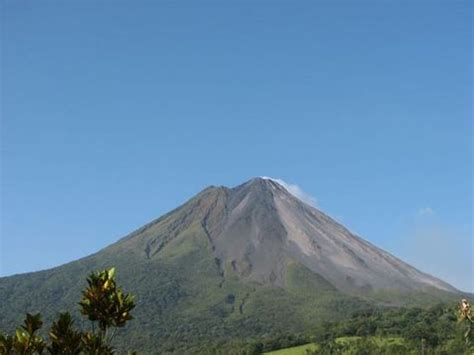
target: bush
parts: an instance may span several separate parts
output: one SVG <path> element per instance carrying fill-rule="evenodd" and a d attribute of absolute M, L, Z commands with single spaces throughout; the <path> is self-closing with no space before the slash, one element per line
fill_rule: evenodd
<path fill-rule="evenodd" d="M 132 317 L 130 312 L 135 306 L 133 296 L 123 293 L 122 289 L 115 284 L 115 269 L 111 268 L 97 273 L 91 273 L 87 279 L 88 287 L 83 291 L 80 303 L 81 313 L 91 321 L 92 329 L 88 331 L 82 332 L 75 329 L 71 315 L 67 312 L 59 314 L 58 319 L 52 323 L 49 333 L 49 342 L 36 334 L 42 326 L 41 314 L 27 314 L 22 326 L 16 330 L 15 335 L 0 334 L 0 355 L 20 354 L 25 355 L 42 354 L 46 351 L 50 354 L 60 354 L 77 355 L 82 354 L 109 355 L 114 353 L 114 349 L 111 345 L 114 336 L 117 329 L 124 326 Z"/>

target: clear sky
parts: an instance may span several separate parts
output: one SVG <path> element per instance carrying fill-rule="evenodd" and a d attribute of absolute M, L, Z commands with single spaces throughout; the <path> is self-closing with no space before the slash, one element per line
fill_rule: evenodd
<path fill-rule="evenodd" d="M 188 199 L 208 185 L 234 186 L 254 176 L 271 176 L 297 185 L 317 200 L 317 206 L 366 239 L 418 267 L 444 279 L 465 290 L 474 291 L 473 259 L 472 60 L 472 8 L 471 1 L 199 1 L 32 1 L 2 0 L 1 147 L 2 168 L 0 276 L 52 267 L 91 254 Z"/>

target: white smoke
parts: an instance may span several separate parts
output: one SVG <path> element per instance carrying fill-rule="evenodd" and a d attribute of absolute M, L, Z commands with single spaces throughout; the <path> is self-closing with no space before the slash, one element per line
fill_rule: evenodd
<path fill-rule="evenodd" d="M 271 180 L 281 185 L 290 193 L 294 196 L 307 204 L 312 206 L 315 207 L 317 206 L 317 199 L 309 194 L 305 192 L 297 185 L 288 183 L 281 179 L 263 176 L 260 178 L 264 179 Z"/>

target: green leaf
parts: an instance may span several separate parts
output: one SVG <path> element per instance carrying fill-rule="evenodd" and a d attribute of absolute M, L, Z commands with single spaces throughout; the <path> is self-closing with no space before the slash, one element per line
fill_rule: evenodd
<path fill-rule="evenodd" d="M 107 272 L 108 276 L 109 279 L 113 279 L 115 274 L 115 267 L 110 268 Z"/>

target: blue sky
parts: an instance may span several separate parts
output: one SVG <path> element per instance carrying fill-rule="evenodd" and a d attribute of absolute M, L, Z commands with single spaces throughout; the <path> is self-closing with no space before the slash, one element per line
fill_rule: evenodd
<path fill-rule="evenodd" d="M 463 289 L 474 291 L 472 228 L 472 6 L 469 1 L 364 1 L 360 2 L 282 1 L 189 2 L 183 1 L 132 2 L 88 1 L 2 1 L 2 12 L 1 223 L 0 276 L 48 268 L 88 255 L 185 201 L 209 184 L 233 186 L 255 176 L 271 176 L 295 184 L 317 200 L 317 206 L 363 237 L 425 271 L 435 274 Z"/>

